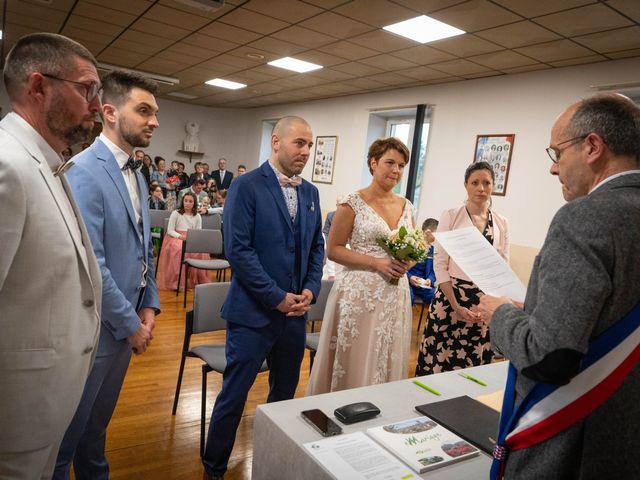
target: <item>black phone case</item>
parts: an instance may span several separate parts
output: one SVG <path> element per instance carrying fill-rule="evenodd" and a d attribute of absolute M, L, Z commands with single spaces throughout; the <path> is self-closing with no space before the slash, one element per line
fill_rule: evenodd
<path fill-rule="evenodd" d="M 370 402 L 358 402 L 337 408 L 334 412 L 335 417 L 343 423 L 346 424 L 351 424 L 370 419 L 380 414 L 380 409 Z"/>

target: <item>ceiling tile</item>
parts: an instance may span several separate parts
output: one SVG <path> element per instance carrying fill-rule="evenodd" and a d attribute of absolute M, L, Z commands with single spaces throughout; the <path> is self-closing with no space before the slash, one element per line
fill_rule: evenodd
<path fill-rule="evenodd" d="M 476 55 L 502 50 L 503 47 L 482 39 L 470 34 L 466 34 L 430 43 L 429 45 L 434 48 L 461 57 Z"/>
<path fill-rule="evenodd" d="M 177 55 L 184 55 L 204 60 L 212 57 L 219 54 L 220 52 L 206 48 L 203 46 L 192 45 L 185 42 L 179 42 L 169 47 L 165 52 Z"/>
<path fill-rule="evenodd" d="M 530 58 L 513 51 L 507 50 L 476 56 L 471 57 L 468 59 L 492 69 L 499 70 L 503 70 L 509 68 L 514 68 L 526 65 L 537 63 L 536 60 Z"/>
<path fill-rule="evenodd" d="M 185 62 L 178 62 L 166 59 L 160 58 L 157 56 L 140 63 L 135 67 L 145 71 L 159 73 L 165 73 L 171 75 L 192 65 Z"/>
<path fill-rule="evenodd" d="M 12 17 L 12 23 L 15 25 L 19 25 L 26 28 L 29 33 L 40 31 L 58 31 L 62 25 L 62 21 L 52 21 L 48 19 L 44 19 L 30 16 L 18 15 Z"/>
<path fill-rule="evenodd" d="M 141 62 L 147 59 L 147 55 L 146 55 L 128 50 L 124 50 L 113 47 L 110 47 L 102 52 L 97 58 L 98 61 L 125 67 L 133 68 Z"/>
<path fill-rule="evenodd" d="M 376 29 L 373 27 L 331 12 L 324 13 L 304 21 L 299 24 L 301 27 L 310 29 L 322 33 L 329 33 L 333 36 L 339 38 L 348 38 Z"/>
<path fill-rule="evenodd" d="M 295 56 L 295 54 L 303 50 L 306 50 L 306 47 L 285 41 L 269 36 L 270 37 L 263 37 L 245 46 L 248 48 L 254 48 L 270 52 L 276 54 L 281 57 L 286 56 Z"/>
<path fill-rule="evenodd" d="M 120 38 L 112 42 L 111 46 L 116 48 L 120 50 L 129 50 L 136 53 L 143 54 L 147 56 L 151 56 L 161 51 L 158 47 L 154 45 L 150 45 L 130 40 L 125 40 Z"/>
<path fill-rule="evenodd" d="M 380 52 L 385 52 L 385 53 L 413 47 L 417 45 L 416 42 L 408 39 L 383 30 L 376 30 L 349 39 L 350 42 L 374 49 Z"/>
<path fill-rule="evenodd" d="M 379 55 L 360 60 L 360 62 L 386 71 L 410 68 L 417 65 L 415 63 L 387 54 L 382 54 L 384 55 Z"/>
<path fill-rule="evenodd" d="M 265 64 L 266 65 L 261 65 L 253 68 L 254 71 L 266 73 L 267 74 L 279 78 L 284 78 L 289 77 L 295 74 L 295 72 Z"/>
<path fill-rule="evenodd" d="M 537 63 L 536 64 L 528 65 L 520 67 L 512 68 L 507 68 L 503 70 L 506 73 L 512 74 L 517 73 L 522 73 L 532 71 L 549 69 L 550 68 L 547 64 Z"/>
<path fill-rule="evenodd" d="M 625 50 L 634 49 L 640 46 L 640 25 L 630 27 L 602 32 L 574 38 L 573 40 L 597 52 L 604 53 Z"/>
<path fill-rule="evenodd" d="M 210 36 L 198 33 L 194 33 L 182 40 L 181 42 L 190 45 L 218 52 L 225 52 L 237 48 L 238 44 L 223 39 L 210 37 Z"/>
<path fill-rule="evenodd" d="M 253 68 L 234 73 L 234 75 L 241 79 L 247 80 L 246 81 L 238 80 L 243 83 L 252 84 L 269 81 L 274 79 L 278 77 L 262 72 L 257 72 Z"/>
<path fill-rule="evenodd" d="M 249 63 L 252 67 L 267 63 L 271 61 L 275 60 L 281 57 L 282 55 L 275 53 L 270 52 L 253 47 L 246 45 L 248 46 L 240 46 L 228 52 L 231 55 L 238 57 L 240 57 Z M 257 54 L 262 56 L 264 58 L 253 58 L 251 57 Z"/>
<path fill-rule="evenodd" d="M 108 23 L 121 26 L 127 26 L 134 22 L 138 18 L 134 15 L 116 10 L 100 5 L 87 3 L 86 1 L 80 1 L 73 10 L 73 15 L 99 20 Z"/>
<path fill-rule="evenodd" d="M 536 22 L 562 35 L 566 36 L 583 35 L 596 32 L 632 25 L 631 21 L 606 6 L 602 4 L 594 4 L 558 13 L 536 18 Z"/>
<path fill-rule="evenodd" d="M 562 67 L 582 64 L 593 63 L 607 60 L 607 58 L 601 55 L 590 55 L 592 56 L 582 57 L 576 58 L 558 61 L 548 62 L 555 67 Z"/>
<path fill-rule="evenodd" d="M 165 24 L 143 18 L 141 18 L 134 23 L 131 27 L 132 30 L 153 35 L 161 34 L 162 36 L 175 41 L 187 37 L 191 32 L 187 30 L 170 25 Z"/>
<path fill-rule="evenodd" d="M 326 9 L 331 9 L 344 3 L 345 3 L 346 0 L 305 0 L 307 4 L 308 3 Z"/>
<path fill-rule="evenodd" d="M 266 35 L 285 28 L 289 26 L 289 24 L 280 20 L 242 8 L 238 8 L 223 17 L 219 20 L 220 22 Z"/>
<path fill-rule="evenodd" d="M 73 15 L 68 20 L 65 25 L 65 27 L 73 27 L 109 36 L 111 38 L 116 37 L 122 33 L 125 29 L 125 27 L 101 21 L 101 20 Z"/>
<path fill-rule="evenodd" d="M 223 23 L 215 22 L 200 29 L 198 33 L 200 33 L 226 41 L 231 41 L 236 44 L 245 44 L 260 38 L 262 35 L 258 33 Z"/>
<path fill-rule="evenodd" d="M 188 66 L 192 66 L 201 63 L 204 59 L 193 56 L 194 55 L 185 54 L 174 49 L 167 49 L 160 52 L 155 55 L 157 58 L 164 59 L 184 64 Z"/>
<path fill-rule="evenodd" d="M 340 83 L 344 85 L 357 87 L 364 90 L 385 87 L 386 85 L 369 78 L 355 78 L 357 79 L 346 80 Z"/>
<path fill-rule="evenodd" d="M 51 21 L 60 24 L 64 21 L 67 15 L 65 11 L 61 11 L 57 9 L 53 10 L 44 6 L 22 1 L 13 1 L 9 2 L 6 2 L 7 12 L 7 17 L 12 18 L 12 23 L 16 23 L 22 17 Z"/>
<path fill-rule="evenodd" d="M 327 67 L 335 65 L 344 63 L 348 61 L 343 58 L 334 56 L 327 53 L 314 50 L 308 50 L 310 51 L 303 52 L 296 55 L 296 58 L 306 61 L 310 62 Z"/>
<path fill-rule="evenodd" d="M 323 79 L 326 81 L 339 81 L 349 79 L 354 77 L 353 75 L 343 72 L 329 68 L 325 68 L 318 70 L 311 73 L 309 75 Z"/>
<path fill-rule="evenodd" d="M 421 45 L 411 48 L 394 52 L 393 55 L 410 61 L 417 64 L 427 65 L 428 64 L 454 59 L 455 56 L 441 51 L 425 45 Z"/>
<path fill-rule="evenodd" d="M 340 41 L 318 48 L 320 51 L 351 60 L 356 60 L 376 55 L 380 52 L 368 48 L 345 41 Z"/>
<path fill-rule="evenodd" d="M 640 22 L 640 2 L 633 0 L 610 0 L 606 2 L 606 4 L 631 18 L 637 22 Z"/>
<path fill-rule="evenodd" d="M 224 5 L 216 10 L 208 11 L 201 8 L 192 7 L 182 2 L 173 0 L 156 0 L 156 2 L 162 5 L 189 13 L 198 16 L 206 17 L 211 20 L 217 19 L 225 15 L 231 11 L 237 6 L 239 2 L 235 0 L 225 0 Z"/>
<path fill-rule="evenodd" d="M 397 73 L 391 72 L 386 72 L 388 73 L 377 74 L 372 77 L 374 80 L 390 85 L 404 85 L 408 84 L 415 83 L 415 78 L 406 77 Z"/>
<path fill-rule="evenodd" d="M 640 48 L 637 49 L 620 51 L 621 52 L 613 52 L 607 53 L 607 56 L 614 59 L 627 58 L 631 57 L 640 56 Z"/>
<path fill-rule="evenodd" d="M 463 77 L 466 79 L 472 79 L 490 77 L 494 76 L 505 75 L 501 72 L 493 70 L 486 72 L 469 74 L 465 74 Z"/>
<path fill-rule="evenodd" d="M 68 26 L 61 33 L 82 43 L 86 40 L 95 41 L 108 45 L 112 40 L 112 36 L 108 35 L 101 34 L 96 32 L 79 28 Z"/>
<path fill-rule="evenodd" d="M 422 66 L 420 67 L 398 71 L 401 75 L 423 81 L 437 79 L 450 76 L 449 75 L 440 71 L 432 69 L 427 67 Z"/>
<path fill-rule="evenodd" d="M 457 59 L 451 61 L 434 64 L 429 67 L 435 69 L 436 69 L 448 74 L 461 76 L 463 75 L 487 72 L 489 69 L 483 66 L 474 63 L 464 59 Z"/>
<path fill-rule="evenodd" d="M 309 48 L 315 48 L 337 41 L 334 37 L 329 36 L 322 33 L 307 29 L 295 25 L 275 33 L 270 36 L 281 40 L 297 44 Z"/>
<path fill-rule="evenodd" d="M 164 5 L 156 4 L 144 14 L 144 18 L 192 31 L 196 30 L 210 22 L 210 19 L 205 17 L 188 13 L 174 8 L 170 8 Z"/>
<path fill-rule="evenodd" d="M 323 9 L 302 2 L 297 0 L 252 0 L 247 3 L 243 4 L 242 7 L 259 13 L 273 17 L 292 23 L 296 23 L 313 16 L 322 13 Z"/>
<path fill-rule="evenodd" d="M 154 2 L 150 0 L 109 0 L 108 4 L 109 8 L 136 16 L 140 15 L 151 6 L 152 6 Z M 100 6 L 104 6 L 104 0 L 83 0 L 79 3 L 92 3 L 91 9 L 96 5 Z M 57 1 L 52 3 L 58 3 Z"/>
<path fill-rule="evenodd" d="M 482 30 L 493 27 L 522 20 L 523 18 L 486 0 L 471 0 L 461 4 L 441 10 L 430 15 L 432 17 L 468 32 L 472 33 L 478 30 Z"/>
<path fill-rule="evenodd" d="M 592 3 L 594 3 L 594 0 L 534 0 L 493 0 L 497 3 L 525 17 L 530 18 L 557 12 Z"/>
<path fill-rule="evenodd" d="M 556 40 L 562 37 L 530 21 L 524 21 L 477 32 L 475 35 L 503 46 L 507 48 L 513 48 Z"/>
<path fill-rule="evenodd" d="M 302 74 L 298 74 L 293 76 L 289 78 L 278 80 L 278 83 L 288 88 L 293 89 L 297 89 L 306 87 L 315 86 L 323 83 L 327 83 L 325 80 L 310 76 Z"/>
<path fill-rule="evenodd" d="M 383 69 L 376 68 L 371 66 L 356 62 L 351 62 L 340 65 L 337 65 L 331 68 L 339 71 L 356 76 L 365 76 L 383 72 Z"/>
<path fill-rule="evenodd" d="M 457 82 L 463 80 L 463 78 L 455 76 L 451 76 L 440 79 L 437 79 L 426 82 L 426 84 L 430 85 L 434 85 L 446 83 L 450 83 Z"/>
<path fill-rule="evenodd" d="M 217 69 L 222 66 L 231 67 L 227 71 L 229 72 L 243 70 L 254 67 L 263 63 L 245 57 L 232 55 L 233 54 L 225 53 L 208 60 L 204 61 L 200 65 L 205 67 L 210 66 Z"/>
<path fill-rule="evenodd" d="M 381 27 L 392 24 L 415 17 L 417 14 L 413 11 L 391 2 L 387 0 L 354 0 L 343 5 L 333 9 L 334 12 L 367 24 Z"/>
<path fill-rule="evenodd" d="M 174 40 L 168 39 L 161 36 L 162 32 L 158 32 L 158 35 L 153 35 L 128 29 L 119 37 L 123 39 L 138 42 L 151 46 L 155 46 L 159 50 L 166 48 L 170 45 L 174 43 Z"/>
<path fill-rule="evenodd" d="M 394 3 L 404 6 L 421 14 L 426 14 L 452 6 L 461 3 L 461 0 L 394 0 Z"/>
<path fill-rule="evenodd" d="M 533 58 L 542 62 L 551 62 L 580 57 L 585 57 L 593 54 L 593 52 L 567 39 L 514 49 L 519 53 Z"/>

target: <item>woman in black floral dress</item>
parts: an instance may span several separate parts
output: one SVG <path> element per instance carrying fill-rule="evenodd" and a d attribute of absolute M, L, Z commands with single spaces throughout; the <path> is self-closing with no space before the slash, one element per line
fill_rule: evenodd
<path fill-rule="evenodd" d="M 491 362 L 493 355 L 490 345 L 488 327 L 480 322 L 478 316 L 470 309 L 479 303 L 480 290 L 464 273 L 447 254 L 437 242 L 436 244 L 434 266 L 438 288 L 431 304 L 420 347 L 416 372 L 417 376 L 480 365 Z M 465 186 L 468 198 L 464 206 L 444 211 L 440 219 L 439 232 L 475 226 L 496 249 L 505 260 L 509 261 L 508 225 L 506 219 L 494 211 L 490 209 L 490 200 L 494 182 L 494 173 L 492 168 L 487 162 L 477 162 L 470 165 L 465 172 Z"/>

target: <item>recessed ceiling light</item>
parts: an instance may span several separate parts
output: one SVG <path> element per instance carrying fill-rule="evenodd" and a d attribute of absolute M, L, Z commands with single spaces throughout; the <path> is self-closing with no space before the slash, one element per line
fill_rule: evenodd
<path fill-rule="evenodd" d="M 0 30 L 0 40 L 2 40 L 3 36 L 3 32 L 4 31 Z"/>
<path fill-rule="evenodd" d="M 422 15 L 417 17 L 383 27 L 383 29 L 393 33 L 413 40 L 423 44 L 430 42 L 463 34 L 467 32 L 427 16 Z"/>
<path fill-rule="evenodd" d="M 259 60 L 261 60 L 265 59 L 265 56 L 261 54 L 257 53 L 247 53 L 246 56 L 248 58 Z"/>
<path fill-rule="evenodd" d="M 233 90 L 244 88 L 247 86 L 246 84 L 225 80 L 218 78 L 217 78 L 204 82 L 209 85 L 216 86 Z"/>
<path fill-rule="evenodd" d="M 267 63 L 270 65 L 277 67 L 294 71 L 299 73 L 303 73 L 323 68 L 322 66 L 290 57 L 286 57 Z"/>

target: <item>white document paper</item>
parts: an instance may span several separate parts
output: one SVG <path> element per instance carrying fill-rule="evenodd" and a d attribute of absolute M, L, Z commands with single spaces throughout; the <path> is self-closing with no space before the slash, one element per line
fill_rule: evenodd
<path fill-rule="evenodd" d="M 339 480 L 400 480 L 419 479 L 418 475 L 371 439 L 363 431 L 354 433 L 334 436 L 314 442 L 305 443 L 304 446 L 311 455 L 332 475 Z"/>
<path fill-rule="evenodd" d="M 456 263 L 484 293 L 496 296 L 505 296 L 517 301 L 524 302 L 526 288 L 493 246 L 484 237 L 474 226 L 461 229 L 443 232 L 435 232 L 435 236 L 439 243 Z"/>

